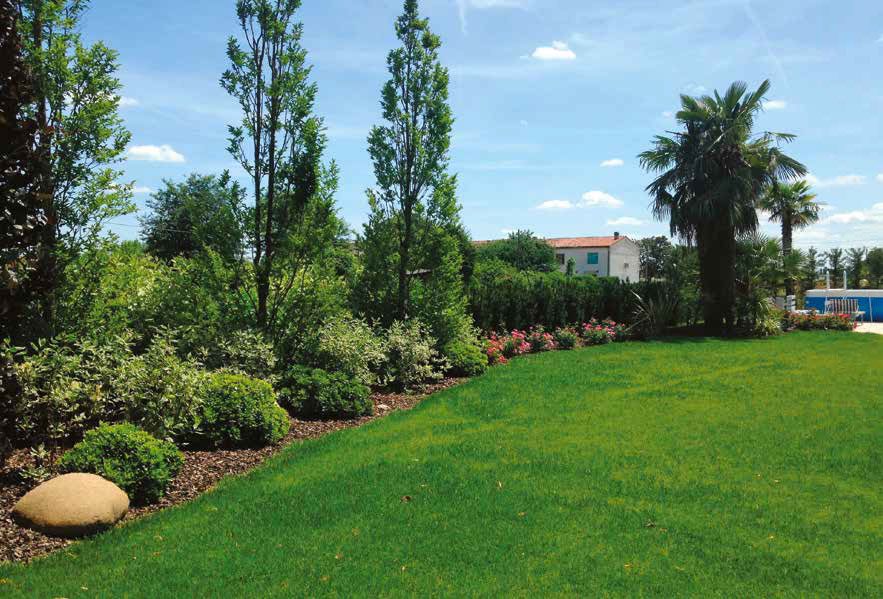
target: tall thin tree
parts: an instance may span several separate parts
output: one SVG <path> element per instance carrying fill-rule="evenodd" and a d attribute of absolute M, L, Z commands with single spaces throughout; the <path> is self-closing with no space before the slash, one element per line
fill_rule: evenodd
<path fill-rule="evenodd" d="M 240 103 L 243 114 L 242 123 L 229 127 L 230 136 L 229 151 L 250 176 L 253 194 L 251 249 L 256 291 L 256 317 L 258 325 L 264 328 L 271 326 L 270 311 L 271 281 L 279 259 L 292 234 L 292 228 L 303 222 L 307 204 L 323 189 L 323 181 L 336 186 L 337 172 L 334 166 L 328 171 L 323 170 L 321 161 L 326 142 L 321 119 L 313 114 L 317 85 L 309 82 L 310 68 L 306 63 L 306 52 L 301 45 L 303 26 L 295 21 L 295 14 L 301 5 L 301 0 L 237 0 L 236 11 L 243 40 L 230 37 L 227 51 L 230 67 L 221 78 L 221 86 Z M 290 289 L 291 281 L 281 284 L 282 290 Z"/>
<path fill-rule="evenodd" d="M 396 20 L 395 29 L 401 45 L 389 53 L 387 63 L 391 77 L 382 89 L 381 102 L 384 124 L 373 127 L 368 139 L 369 153 L 373 161 L 377 188 L 368 192 L 372 206 L 382 210 L 395 225 L 397 248 L 396 318 L 403 319 L 409 316 L 410 278 L 414 257 L 415 223 L 425 210 L 424 201 L 433 196 L 437 188 L 452 185 L 446 172 L 449 162 L 450 139 L 453 119 L 448 100 L 449 73 L 439 62 L 440 38 L 430 31 L 428 20 L 420 18 L 417 0 L 405 0 L 403 14 Z"/>

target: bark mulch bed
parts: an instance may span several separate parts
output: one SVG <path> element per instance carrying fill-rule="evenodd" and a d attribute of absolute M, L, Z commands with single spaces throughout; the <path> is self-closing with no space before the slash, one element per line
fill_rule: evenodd
<path fill-rule="evenodd" d="M 403 394 L 377 393 L 372 396 L 375 406 L 375 415 L 351 420 L 335 421 L 305 421 L 291 418 L 291 431 L 279 445 L 259 449 L 200 451 L 184 451 L 185 463 L 179 475 L 172 481 L 166 494 L 157 504 L 132 507 L 124 520 L 129 521 L 160 510 L 190 501 L 211 488 L 224 477 L 246 473 L 293 443 L 322 436 L 338 430 L 357 427 L 398 410 L 408 410 L 433 393 L 461 383 L 464 379 L 448 379 L 426 387 L 421 394 Z M 20 473 L 33 463 L 27 451 L 21 450 L 12 455 L 4 468 L 0 468 L 0 561 L 26 562 L 67 546 L 74 541 L 50 537 L 18 526 L 12 521 L 11 511 L 15 503 L 36 484 L 22 480 Z"/>

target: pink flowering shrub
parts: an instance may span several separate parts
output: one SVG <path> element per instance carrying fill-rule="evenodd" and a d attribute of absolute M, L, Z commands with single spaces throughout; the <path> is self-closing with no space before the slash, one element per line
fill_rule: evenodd
<path fill-rule="evenodd" d="M 546 332 L 542 326 L 532 327 L 529 333 L 527 339 L 530 346 L 530 352 L 535 353 L 549 351 L 556 349 L 557 347 L 554 337 L 551 333 Z"/>
<path fill-rule="evenodd" d="M 628 333 L 626 327 L 609 319 L 602 321 L 593 320 L 578 326 L 558 328 L 553 332 L 547 332 L 543 326 L 532 327 L 529 331 L 514 330 L 508 333 L 492 333 L 484 340 L 484 350 L 490 365 L 505 364 L 513 357 L 531 353 L 537 353 L 562 349 L 563 350 L 573 349 L 581 345 L 588 346 L 627 340 Z"/>
<path fill-rule="evenodd" d="M 808 314 L 789 313 L 785 313 L 783 320 L 783 328 L 786 330 L 792 330 L 796 329 L 805 330 L 828 330 L 851 331 L 858 327 L 858 323 L 848 314 L 820 314 L 813 312 Z"/>

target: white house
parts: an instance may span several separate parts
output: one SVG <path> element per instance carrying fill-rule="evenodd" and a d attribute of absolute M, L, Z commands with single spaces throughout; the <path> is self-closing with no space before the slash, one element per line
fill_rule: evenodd
<path fill-rule="evenodd" d="M 616 233 L 611 237 L 585 237 L 544 239 L 547 243 L 553 247 L 560 270 L 565 273 L 568 261 L 572 258 L 575 264 L 575 274 L 592 274 L 615 277 L 627 282 L 636 282 L 640 280 L 640 250 L 638 244 L 629 238 Z"/>

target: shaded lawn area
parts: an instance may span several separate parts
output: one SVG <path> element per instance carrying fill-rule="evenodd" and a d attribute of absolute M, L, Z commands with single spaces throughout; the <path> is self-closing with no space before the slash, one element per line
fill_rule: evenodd
<path fill-rule="evenodd" d="M 415 410 L 290 448 L 250 476 L 229 480 L 191 504 L 140 520 L 27 566 L 0 564 L 0 595 L 133 597 L 465 594 L 562 595 L 840 595 L 883 596 L 883 338 L 845 333 L 797 333 L 763 341 L 692 340 L 625 344 L 531 356 L 491 370 L 485 377 L 435 395 Z"/>

